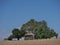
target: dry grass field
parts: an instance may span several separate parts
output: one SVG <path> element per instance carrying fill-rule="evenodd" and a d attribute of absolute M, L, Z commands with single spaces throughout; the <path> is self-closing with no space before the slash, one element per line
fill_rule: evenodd
<path fill-rule="evenodd" d="M 42 39 L 40 40 L 30 40 L 18 41 L 0 41 L 0 45 L 60 45 L 60 39 Z"/>

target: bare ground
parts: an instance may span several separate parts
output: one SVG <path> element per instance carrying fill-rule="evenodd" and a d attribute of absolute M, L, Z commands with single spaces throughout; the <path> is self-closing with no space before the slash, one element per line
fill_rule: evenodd
<path fill-rule="evenodd" d="M 40 40 L 30 40 L 18 41 L 0 41 L 0 45 L 60 45 L 60 39 L 42 39 Z"/>

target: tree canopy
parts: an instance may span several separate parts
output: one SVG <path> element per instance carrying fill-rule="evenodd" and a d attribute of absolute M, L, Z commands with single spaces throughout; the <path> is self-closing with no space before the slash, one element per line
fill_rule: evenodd
<path fill-rule="evenodd" d="M 56 36 L 57 39 L 58 35 L 54 30 L 55 29 L 51 29 L 50 26 L 49 28 L 46 21 L 45 20 L 39 21 L 41 22 L 36 21 L 33 19 L 32 19 L 26 23 L 22 25 L 21 30 L 24 30 L 28 32 L 33 32 L 35 36 L 35 39 L 41 39 L 50 38 Z"/>
<path fill-rule="evenodd" d="M 12 36 L 11 34 L 8 38 L 8 40 L 12 40 L 13 38 L 17 38 L 17 40 L 18 40 L 25 35 L 25 31 L 24 30 L 20 30 L 16 28 L 15 27 L 12 31 Z"/>
<path fill-rule="evenodd" d="M 39 21 L 37 21 L 33 19 L 32 19 L 26 23 L 22 25 L 21 29 L 14 28 L 12 31 L 12 35 L 11 35 L 7 38 L 10 40 L 13 38 L 17 38 L 19 41 L 19 38 L 23 37 L 28 31 L 30 33 L 31 31 L 34 35 L 34 38 L 37 39 L 45 39 L 50 38 L 56 36 L 57 39 L 58 35 L 54 30 L 55 29 L 51 29 L 50 26 L 49 28 L 46 21 L 45 20 Z"/>

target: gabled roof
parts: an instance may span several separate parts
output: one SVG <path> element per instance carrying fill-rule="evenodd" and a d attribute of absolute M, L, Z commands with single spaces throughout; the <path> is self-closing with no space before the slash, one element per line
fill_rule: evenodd
<path fill-rule="evenodd" d="M 32 33 L 29 33 L 25 34 L 25 36 L 30 35 L 35 35 Z"/>

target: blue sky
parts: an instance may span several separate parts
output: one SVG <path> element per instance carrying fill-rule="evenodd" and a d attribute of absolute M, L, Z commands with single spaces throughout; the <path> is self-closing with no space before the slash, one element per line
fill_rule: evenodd
<path fill-rule="evenodd" d="M 13 28 L 20 28 L 22 25 L 23 24 L 27 22 L 28 20 L 33 19 L 38 20 L 36 21 L 46 20 L 49 27 L 52 28 L 60 35 L 60 0 L 0 0 L 0 40 L 2 40 L 10 35 Z"/>

